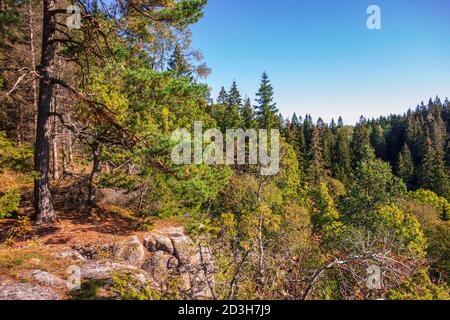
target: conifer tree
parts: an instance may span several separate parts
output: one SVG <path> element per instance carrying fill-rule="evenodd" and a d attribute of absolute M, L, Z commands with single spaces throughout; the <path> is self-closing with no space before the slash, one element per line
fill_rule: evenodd
<path fill-rule="evenodd" d="M 337 129 L 336 138 L 333 151 L 332 158 L 332 168 L 333 176 L 344 183 L 347 184 L 352 171 L 351 166 L 350 143 L 350 137 L 342 127 Z"/>
<path fill-rule="evenodd" d="M 352 166 L 355 171 L 359 163 L 369 158 L 373 158 L 373 149 L 370 144 L 369 132 L 367 126 L 364 124 L 365 120 L 361 119 L 359 124 L 355 127 L 351 143 Z"/>
<path fill-rule="evenodd" d="M 326 172 L 325 167 L 323 156 L 323 148 L 320 136 L 320 131 L 318 128 L 314 128 L 312 134 L 312 138 L 309 159 L 308 166 L 306 171 L 307 175 L 307 180 L 312 184 L 316 186 L 320 185 L 321 180 L 324 178 Z"/>
<path fill-rule="evenodd" d="M 228 94 L 223 86 L 222 86 L 217 99 L 217 104 L 226 105 L 228 101 Z"/>
<path fill-rule="evenodd" d="M 250 98 L 247 98 L 241 110 L 241 116 L 244 129 L 250 129 L 254 127 L 254 114 Z"/>
<path fill-rule="evenodd" d="M 255 108 L 256 117 L 260 128 L 269 130 L 270 129 L 279 127 L 279 119 L 277 114 L 278 110 L 273 100 L 273 94 L 274 94 L 272 85 L 270 84 L 269 77 L 265 71 L 262 76 L 260 87 L 258 93 L 256 94 L 257 98 L 256 101 L 258 104 Z"/>
<path fill-rule="evenodd" d="M 177 77 L 191 77 L 192 75 L 192 68 L 188 62 L 186 58 L 180 45 L 177 43 L 175 46 L 174 50 L 170 59 L 168 63 L 168 67 L 169 71 L 173 72 Z"/>
<path fill-rule="evenodd" d="M 419 179 L 420 187 L 424 189 L 428 189 L 443 197 L 450 198 L 450 183 L 448 174 L 446 171 L 442 155 L 442 152 L 436 149 L 436 146 L 432 143 L 431 139 L 427 139 L 426 151 L 425 156 L 420 168 L 420 175 Z"/>
<path fill-rule="evenodd" d="M 240 107 L 242 104 L 242 100 L 241 95 L 237 86 L 237 85 L 236 81 L 233 81 L 232 85 L 228 94 L 228 103 L 229 105 L 238 106 Z"/>
<path fill-rule="evenodd" d="M 399 177 L 402 178 L 405 183 L 410 187 L 413 180 L 414 174 L 414 165 L 411 152 L 406 142 L 401 152 L 399 153 L 397 161 L 396 172 Z"/>

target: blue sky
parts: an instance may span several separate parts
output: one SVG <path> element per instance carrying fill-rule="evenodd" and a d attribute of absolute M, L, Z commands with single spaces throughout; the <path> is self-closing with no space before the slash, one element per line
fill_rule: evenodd
<path fill-rule="evenodd" d="M 213 89 L 214 98 L 223 84 L 228 89 L 234 79 L 238 82 L 242 95 L 248 94 L 253 102 L 262 71 L 268 72 L 276 93 L 275 98 L 281 113 L 288 117 L 294 112 L 300 115 L 310 113 L 315 119 L 319 116 L 328 121 L 341 115 L 346 123 L 355 123 L 361 114 L 368 117 L 398 113 L 402 113 L 419 102 L 437 94 L 442 97 L 450 96 L 450 0 L 270 0 L 209 0 L 204 18 L 193 27 L 193 47 L 201 50 L 213 72 L 206 81 Z M 366 26 L 368 6 L 374 4 L 381 7 L 382 30 L 369 30 Z"/>

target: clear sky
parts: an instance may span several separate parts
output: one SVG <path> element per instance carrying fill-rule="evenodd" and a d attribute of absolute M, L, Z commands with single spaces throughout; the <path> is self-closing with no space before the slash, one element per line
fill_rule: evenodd
<path fill-rule="evenodd" d="M 193 27 L 193 46 L 203 52 L 206 62 L 214 71 L 206 81 L 213 89 L 214 98 L 223 84 L 228 89 L 235 78 L 243 95 L 247 94 L 254 100 L 262 72 L 266 71 L 270 77 L 276 93 L 275 98 L 281 113 L 288 117 L 294 112 L 300 115 L 310 113 L 315 119 L 319 116 L 328 121 L 341 115 L 346 123 L 352 124 L 362 115 L 369 117 L 403 112 L 432 96 L 450 97 L 450 0 L 227 0 L 209 0 L 204 18 Z M 369 30 L 366 25 L 368 5 L 380 5 L 382 30 Z"/>

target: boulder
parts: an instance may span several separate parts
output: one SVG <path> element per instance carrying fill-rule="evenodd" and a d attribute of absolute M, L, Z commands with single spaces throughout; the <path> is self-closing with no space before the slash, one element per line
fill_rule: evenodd
<path fill-rule="evenodd" d="M 53 254 L 55 256 L 64 259 L 78 261 L 85 261 L 86 259 L 81 253 L 75 250 L 69 249 L 68 250 L 60 252 L 57 252 Z"/>
<path fill-rule="evenodd" d="M 61 288 L 66 286 L 66 280 L 64 280 L 54 275 L 44 271 L 40 270 L 35 270 L 30 273 L 31 278 L 40 284 L 43 285 L 50 287 L 56 287 Z"/>
<path fill-rule="evenodd" d="M 100 202 L 112 205 L 124 207 L 129 207 L 139 197 L 140 193 L 136 191 L 130 192 L 129 190 L 123 189 L 104 188 L 97 191 L 98 199 Z"/>
<path fill-rule="evenodd" d="M 140 279 L 146 279 L 146 274 L 140 269 L 135 266 L 119 262 L 107 261 L 109 260 L 102 261 L 92 260 L 84 263 L 80 266 L 81 278 L 82 281 L 86 279 L 91 280 L 95 279 L 97 280 L 108 279 L 112 279 L 116 275 L 120 273 L 127 273 L 135 275 Z"/>
<path fill-rule="evenodd" d="M 62 300 L 62 296 L 52 288 L 36 286 L 29 283 L 14 283 L 10 284 L 0 284 L 0 300 Z"/>
<path fill-rule="evenodd" d="M 118 251 L 116 255 L 117 259 L 125 262 L 135 266 L 141 266 L 145 257 L 145 251 L 144 247 L 140 241 L 137 236 L 133 236 L 118 245 Z"/>
<path fill-rule="evenodd" d="M 151 252 L 162 251 L 167 253 L 172 254 L 174 249 L 171 239 L 167 236 L 159 233 L 152 233 L 148 235 L 147 235 L 144 240 L 144 245 L 147 249 L 147 250 Z"/>
<path fill-rule="evenodd" d="M 163 283 L 168 278 L 169 274 L 169 267 L 168 269 L 169 262 L 172 257 L 171 255 L 165 252 L 161 251 L 157 251 L 143 263 L 142 268 L 145 271 L 151 276 L 156 283 Z"/>

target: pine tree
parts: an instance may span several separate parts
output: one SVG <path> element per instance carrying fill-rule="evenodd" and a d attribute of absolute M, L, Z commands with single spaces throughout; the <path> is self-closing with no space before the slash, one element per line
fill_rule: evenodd
<path fill-rule="evenodd" d="M 338 119 L 337 126 L 338 128 L 342 128 L 344 125 L 344 124 L 343 120 L 341 116 L 340 115 Z"/>
<path fill-rule="evenodd" d="M 178 77 L 192 77 L 192 68 L 191 66 L 186 59 L 186 58 L 180 45 L 177 43 L 175 46 L 174 50 L 170 59 L 168 63 L 168 70 L 172 72 Z"/>
<path fill-rule="evenodd" d="M 247 98 L 244 105 L 241 110 L 241 116 L 244 129 L 250 129 L 254 127 L 254 114 L 250 98 Z"/>
<path fill-rule="evenodd" d="M 336 139 L 333 150 L 332 159 L 332 168 L 333 176 L 347 185 L 352 172 L 351 164 L 350 145 L 350 138 L 345 129 L 345 128 L 337 128 Z"/>
<path fill-rule="evenodd" d="M 443 197 L 450 198 L 450 183 L 448 174 L 446 171 L 442 155 L 442 152 L 436 149 L 436 146 L 432 143 L 431 139 L 427 139 L 426 151 L 425 156 L 420 168 L 420 175 L 419 179 L 420 187 L 424 189 L 428 189 Z"/>
<path fill-rule="evenodd" d="M 228 103 L 229 105 L 238 106 L 240 107 L 242 104 L 242 99 L 239 91 L 237 85 L 236 81 L 233 81 L 231 88 L 228 94 Z"/>
<path fill-rule="evenodd" d="M 279 119 L 277 115 L 278 111 L 276 107 L 276 103 L 273 102 L 273 94 L 274 94 L 272 85 L 270 84 L 269 77 L 265 71 L 262 76 L 261 84 L 258 93 L 256 94 L 257 98 L 256 101 L 258 104 L 255 108 L 256 117 L 260 128 L 270 130 L 268 129 L 279 128 Z"/>
<path fill-rule="evenodd" d="M 371 143 L 375 150 L 376 156 L 385 160 L 387 159 L 385 157 L 386 153 L 386 141 L 384 131 L 381 125 L 379 124 L 375 124 L 372 129 L 370 137 Z"/>
<path fill-rule="evenodd" d="M 374 157 L 374 151 L 370 143 L 369 132 L 367 126 L 364 124 L 366 120 L 361 119 L 359 124 L 355 127 L 351 143 L 352 164 L 352 168 L 355 170 L 360 162 Z"/>
<path fill-rule="evenodd" d="M 217 104 L 226 105 L 228 101 L 228 94 L 223 86 L 222 86 L 217 99 Z"/>
<path fill-rule="evenodd" d="M 398 176 L 403 179 L 404 182 L 410 187 L 413 180 L 414 174 L 414 165 L 411 152 L 406 142 L 401 152 L 399 153 L 397 161 L 396 170 L 397 176 Z"/>
<path fill-rule="evenodd" d="M 320 131 L 318 128 L 314 128 L 312 134 L 312 138 L 309 158 L 308 167 L 306 171 L 307 177 L 308 182 L 316 186 L 318 186 L 324 177 L 326 173 L 324 161 L 323 156 L 323 147 L 321 141 L 320 135 Z"/>
<path fill-rule="evenodd" d="M 240 93 L 237 86 L 236 81 L 233 81 L 232 87 L 226 97 L 225 108 L 224 107 L 225 112 L 223 120 L 223 125 L 225 130 L 228 129 L 236 129 L 242 127 L 242 120 L 240 112 L 242 101 Z"/>

